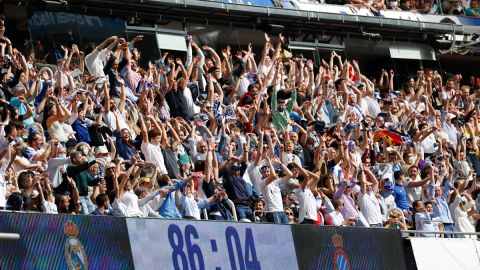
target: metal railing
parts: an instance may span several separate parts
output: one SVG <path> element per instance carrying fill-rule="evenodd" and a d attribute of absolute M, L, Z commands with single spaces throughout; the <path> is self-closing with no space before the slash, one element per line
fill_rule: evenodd
<path fill-rule="evenodd" d="M 462 235 L 469 235 L 480 236 L 480 232 L 466 232 L 448 231 L 433 231 L 415 230 L 401 230 L 402 233 L 406 233 L 411 234 L 409 233 L 416 234 L 443 234 Z"/>
<path fill-rule="evenodd" d="M 16 233 L 0 233 L 0 240 L 16 241 L 20 239 L 20 235 Z"/>

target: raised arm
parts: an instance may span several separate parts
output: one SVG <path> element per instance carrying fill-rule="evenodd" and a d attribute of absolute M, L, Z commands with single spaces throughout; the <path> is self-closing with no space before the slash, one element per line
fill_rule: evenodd
<path fill-rule="evenodd" d="M 142 141 L 145 143 L 149 143 L 148 132 L 146 126 L 144 122 L 143 116 L 140 114 L 139 116 L 141 132 L 142 136 Z"/>
<path fill-rule="evenodd" d="M 176 62 L 177 64 L 180 69 L 180 70 L 182 74 L 182 82 L 181 89 L 184 89 L 187 85 L 189 81 L 188 80 L 188 75 L 187 71 L 184 66 L 182 62 L 178 57 L 176 60 Z"/>
<path fill-rule="evenodd" d="M 212 57 L 212 61 L 213 61 L 216 68 L 221 69 L 221 60 L 219 56 L 215 51 L 215 50 L 210 47 L 206 46 L 203 47 L 204 50 L 209 52 L 210 53 Z"/>

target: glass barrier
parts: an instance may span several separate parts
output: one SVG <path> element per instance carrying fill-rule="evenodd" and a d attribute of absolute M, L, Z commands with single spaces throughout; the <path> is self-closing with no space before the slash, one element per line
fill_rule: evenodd
<path fill-rule="evenodd" d="M 375 15 L 381 15 L 382 11 L 395 11 L 412 12 L 417 14 L 434 15 L 438 14 L 445 15 L 451 15 L 473 17 L 480 17 L 480 10 L 478 1 L 454 0 L 405 0 L 401 1 L 395 0 L 389 0 L 385 1 L 381 0 L 371 1 L 351 0 L 353 1 L 339 0 L 293 0 L 289 1 L 281 0 L 210 0 L 212 1 L 233 4 L 237 4 L 262 7 L 273 7 L 289 9 L 308 10 L 313 11 L 304 6 L 315 5 L 319 6 L 324 4 L 337 5 L 342 5 L 350 7 L 367 9 Z"/>

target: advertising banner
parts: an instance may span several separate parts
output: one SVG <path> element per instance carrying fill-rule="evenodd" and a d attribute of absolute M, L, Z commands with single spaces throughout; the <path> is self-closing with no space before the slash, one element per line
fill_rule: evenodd
<path fill-rule="evenodd" d="M 478 251 L 478 247 L 480 247 L 477 240 L 466 238 L 411 238 L 411 242 L 418 270 L 427 270 L 434 269 L 438 270 L 443 269 L 480 269 L 480 259 Z"/>
<path fill-rule="evenodd" d="M 217 222 L 187 221 L 172 221 L 155 219 L 128 219 L 127 223 L 134 261 L 135 269 L 213 269 L 218 270 L 225 269 L 248 269 L 252 270 L 269 269 L 283 269 L 294 270 L 298 269 L 290 225 L 284 225 Z"/>
<path fill-rule="evenodd" d="M 312 226 L 297 225 L 292 227 L 292 230 L 299 268 L 311 270 L 324 269 L 352 270 L 357 269 L 367 269 L 371 270 L 378 269 L 406 269 L 402 247 L 400 231 L 391 229 L 356 228 L 348 227 Z"/>
<path fill-rule="evenodd" d="M 133 269 L 133 263 L 125 219 L 108 217 L 93 216 L 58 215 L 0 212 L 0 233 L 15 233 L 20 235 L 20 239 L 15 241 L 0 240 L 0 269 L 4 270 L 11 269 Z"/>

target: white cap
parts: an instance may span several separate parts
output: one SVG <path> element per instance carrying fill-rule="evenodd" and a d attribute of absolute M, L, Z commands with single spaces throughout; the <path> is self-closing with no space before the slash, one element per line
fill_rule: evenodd
<path fill-rule="evenodd" d="M 95 155 L 102 154 L 108 154 L 109 152 L 106 146 L 100 146 L 96 147 L 95 151 Z"/>

